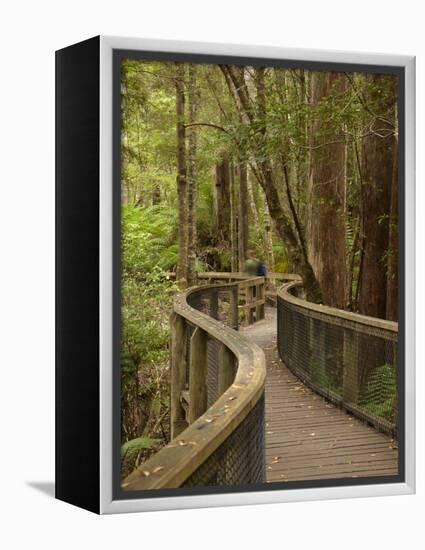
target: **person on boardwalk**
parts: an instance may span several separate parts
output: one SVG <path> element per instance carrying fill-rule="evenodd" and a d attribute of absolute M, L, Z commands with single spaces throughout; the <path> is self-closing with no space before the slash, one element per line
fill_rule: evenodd
<path fill-rule="evenodd" d="M 261 276 L 264 277 L 267 275 L 267 269 L 264 263 L 263 258 L 257 259 L 253 250 L 248 250 L 247 255 L 247 259 L 244 268 L 244 272 L 248 274 L 251 277 Z"/>
<path fill-rule="evenodd" d="M 258 275 L 259 266 L 260 264 L 259 260 L 255 257 L 255 252 L 252 250 L 248 250 L 247 255 L 247 260 L 246 260 L 244 268 L 244 272 L 251 277 L 254 277 Z"/>

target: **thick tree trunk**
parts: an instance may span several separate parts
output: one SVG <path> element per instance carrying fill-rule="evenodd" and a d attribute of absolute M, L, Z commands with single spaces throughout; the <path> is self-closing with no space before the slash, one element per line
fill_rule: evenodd
<path fill-rule="evenodd" d="M 185 119 L 185 85 L 184 81 L 185 75 L 185 66 L 181 63 L 176 63 L 176 78 L 175 82 L 176 90 L 176 109 L 177 149 L 176 153 L 177 159 L 177 189 L 179 216 L 178 239 L 179 247 L 176 280 L 181 288 L 186 288 L 188 281 L 188 216 L 187 183 L 186 150 Z"/>
<path fill-rule="evenodd" d="M 187 171 L 188 201 L 188 262 L 187 283 L 189 287 L 194 283 L 196 275 L 195 271 L 196 255 L 196 211 L 197 195 L 196 172 L 197 134 L 197 130 L 195 126 L 190 126 L 188 134 L 188 167 Z M 190 63 L 189 69 L 188 91 L 189 125 L 195 124 L 197 113 L 196 69 L 196 66 Z"/>
<path fill-rule="evenodd" d="M 363 262 L 360 283 L 359 301 L 358 305 L 360 313 L 384 319 L 386 315 L 387 279 L 387 256 L 389 236 L 388 216 L 390 211 L 390 203 L 393 178 L 393 127 L 390 122 L 375 117 L 371 127 L 372 132 L 363 139 L 362 146 L 363 215 L 362 226 L 364 239 L 363 252 Z M 380 75 L 367 75 L 367 82 L 374 88 L 366 94 L 367 101 L 374 104 L 374 110 L 382 110 L 389 97 L 381 91 L 386 88 L 387 77 Z"/>
<path fill-rule="evenodd" d="M 275 224 L 276 232 L 282 242 L 295 269 L 301 276 L 306 289 L 307 298 L 312 301 L 320 302 L 322 298 L 320 287 L 315 276 L 306 254 L 298 240 L 289 220 L 280 202 L 277 186 L 274 180 L 272 167 L 270 161 L 256 158 L 255 163 L 258 179 L 264 191 L 271 217 Z M 235 67 L 228 65 L 220 65 L 230 92 L 234 99 L 237 108 L 244 123 L 260 123 L 262 132 L 256 134 L 249 145 L 253 155 L 262 157 L 266 136 L 266 99 L 264 77 L 264 69 L 260 68 L 256 70 L 256 76 L 255 80 L 257 95 L 257 115 L 255 115 L 254 108 L 255 103 L 251 98 L 242 73 Z"/>
<path fill-rule="evenodd" d="M 282 207 L 274 180 L 272 166 L 270 161 L 266 159 L 256 163 L 260 168 L 262 175 L 260 179 L 265 193 L 270 215 L 275 223 L 277 233 L 284 243 L 296 271 L 302 276 L 308 299 L 315 302 L 322 302 L 322 294 L 320 286 L 310 263 L 307 257 L 305 248 L 297 238 L 296 234 Z M 266 98 L 265 81 L 264 77 L 265 73 L 263 68 L 256 69 L 256 81 L 258 112 L 258 117 L 262 125 L 262 145 L 265 145 L 267 136 L 266 119 Z M 294 225 L 297 221 L 293 219 Z"/>
<path fill-rule="evenodd" d="M 324 304 L 343 309 L 346 305 L 346 267 L 344 211 L 345 205 L 345 164 L 346 160 L 345 147 L 342 135 L 334 135 L 335 124 L 333 120 L 328 121 L 321 116 L 320 120 L 316 120 L 312 125 L 312 147 L 309 184 L 309 202 L 310 206 L 309 221 L 309 259 L 321 287 Z M 344 93 L 346 87 L 345 78 L 338 73 L 325 72 L 314 73 L 312 81 L 312 99 L 314 106 L 318 104 L 331 93 Z M 339 138 L 342 143 L 335 143 Z"/>
<path fill-rule="evenodd" d="M 393 168 L 391 192 L 391 199 L 389 221 L 389 239 L 388 254 L 387 277 L 387 289 L 386 318 L 393 321 L 398 321 L 398 140 L 394 136 L 393 143 Z"/>
<path fill-rule="evenodd" d="M 248 243 L 248 230 L 249 226 L 248 203 L 248 179 L 246 162 L 240 162 L 238 167 L 239 183 L 238 196 L 239 200 L 238 207 L 238 245 L 239 267 L 239 271 L 243 271 L 247 257 Z"/>

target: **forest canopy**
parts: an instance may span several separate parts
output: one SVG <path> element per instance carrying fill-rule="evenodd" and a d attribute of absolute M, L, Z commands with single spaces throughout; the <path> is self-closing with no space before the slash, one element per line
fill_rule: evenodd
<path fill-rule="evenodd" d="M 122 323 L 121 338 L 123 473 L 168 440 L 168 318 L 174 293 L 196 283 L 197 271 L 243 271 L 249 250 L 263 261 L 269 272 L 289 272 L 301 275 L 309 300 L 375 317 L 397 320 L 398 166 L 397 78 L 390 75 L 341 72 L 324 72 L 302 69 L 127 60 L 122 63 L 121 76 L 122 147 L 121 188 Z"/>

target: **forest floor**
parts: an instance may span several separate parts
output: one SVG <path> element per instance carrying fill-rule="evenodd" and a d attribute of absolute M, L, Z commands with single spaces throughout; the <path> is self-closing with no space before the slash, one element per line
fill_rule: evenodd
<path fill-rule="evenodd" d="M 268 482 L 344 478 L 354 478 L 370 476 L 393 475 L 398 474 L 398 452 L 392 439 L 337 407 L 307 388 L 280 360 L 277 349 L 276 318 L 276 308 L 267 307 L 265 319 L 247 327 L 241 328 L 241 333 L 247 336 L 264 350 L 267 363 L 266 392 L 266 465 Z"/>

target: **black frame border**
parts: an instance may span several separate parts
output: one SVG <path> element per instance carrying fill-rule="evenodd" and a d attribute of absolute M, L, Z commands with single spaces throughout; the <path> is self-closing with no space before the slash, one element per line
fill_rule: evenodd
<path fill-rule="evenodd" d="M 99 169 L 100 79 L 99 69 L 100 57 L 100 37 L 98 36 L 57 51 L 55 57 L 55 232 L 55 319 L 55 497 L 96 513 L 100 513 L 100 410 L 99 388 L 100 383 L 99 360 L 99 206 L 100 173 Z"/>

